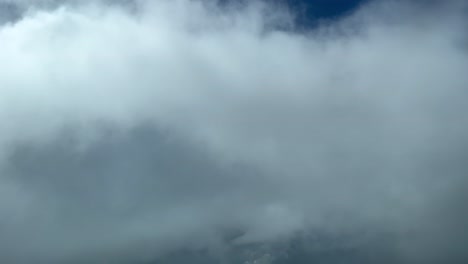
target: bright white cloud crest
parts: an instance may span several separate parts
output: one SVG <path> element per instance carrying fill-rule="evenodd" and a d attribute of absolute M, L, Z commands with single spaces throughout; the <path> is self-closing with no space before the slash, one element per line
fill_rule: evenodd
<path fill-rule="evenodd" d="M 366 224 L 370 230 L 389 231 L 405 238 L 398 244 L 405 257 L 415 257 L 417 251 L 431 248 L 436 256 L 451 255 L 440 245 L 455 242 L 450 224 L 461 217 L 458 202 L 466 184 L 464 159 L 468 145 L 466 17 L 460 7 L 422 8 L 396 2 L 371 3 L 350 16 L 305 33 L 292 30 L 290 16 L 266 5 L 253 4 L 249 7 L 224 11 L 197 1 L 133 1 L 131 11 L 124 5 L 84 4 L 65 4 L 57 8 L 30 9 L 17 21 L 3 24 L 0 29 L 0 138 L 1 156 L 0 201 L 1 255 L 7 261 L 85 261 L 149 259 L 161 253 L 180 248 L 197 247 L 221 251 L 222 232 L 236 228 L 244 233 L 235 243 L 278 241 L 309 230 L 338 233 L 361 228 Z M 433 226 L 440 224 L 442 230 L 435 243 L 422 243 Z M 417 234 L 410 239 L 404 236 L 409 229 Z"/>

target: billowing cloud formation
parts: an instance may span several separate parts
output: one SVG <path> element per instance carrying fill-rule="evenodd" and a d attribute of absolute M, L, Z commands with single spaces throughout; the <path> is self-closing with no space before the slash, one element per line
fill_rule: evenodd
<path fill-rule="evenodd" d="M 466 100 L 468 96 L 466 6 L 455 1 L 432 5 L 382 1 L 368 4 L 346 18 L 327 23 L 309 32 L 296 32 L 291 14 L 266 4 L 217 8 L 215 4 L 196 1 L 83 1 L 7 4 L 19 14 L 6 19 L 0 30 L 0 170 L 0 262 L 5 263 L 128 263 L 151 261 L 171 252 L 202 250 L 217 258 L 217 262 L 240 263 L 226 258 L 232 248 L 253 244 L 278 245 L 305 236 L 313 249 L 338 248 L 336 255 L 349 248 L 366 252 L 362 258 L 373 262 L 422 263 L 462 263 L 466 258 L 467 213 L 463 205 L 467 189 L 468 125 Z"/>

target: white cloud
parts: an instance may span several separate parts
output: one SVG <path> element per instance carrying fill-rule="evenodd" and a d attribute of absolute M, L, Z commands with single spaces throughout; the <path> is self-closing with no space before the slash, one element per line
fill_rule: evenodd
<path fill-rule="evenodd" d="M 107 256 L 128 260 L 188 246 L 216 247 L 220 230 L 238 228 L 247 232 L 239 241 L 267 241 L 314 228 L 329 230 L 353 229 L 362 224 L 398 233 L 415 228 L 418 233 L 427 232 L 416 224 L 433 213 L 432 203 L 442 207 L 455 202 L 438 194 L 451 192 L 455 185 L 466 184 L 463 158 L 467 142 L 466 91 L 467 76 L 466 17 L 459 9 L 414 7 L 399 2 L 370 4 L 351 16 L 305 33 L 275 29 L 275 23 L 290 23 L 287 15 L 261 4 L 225 12 L 197 1 L 139 1 L 137 11 L 129 12 L 124 6 L 64 4 L 58 8 L 41 8 L 27 12 L 20 20 L 0 27 L 0 140 L 2 163 L 0 215 L 5 215 L 0 224 L 10 229 L 0 240 L 0 245 L 11 244 L 4 253 L 5 261 L 42 258 L 50 261 L 76 258 L 91 261 Z M 443 228 L 450 229 L 444 217 L 440 217 Z M 70 134 L 71 143 L 63 140 Z M 453 238 L 441 236 L 442 241 Z"/>

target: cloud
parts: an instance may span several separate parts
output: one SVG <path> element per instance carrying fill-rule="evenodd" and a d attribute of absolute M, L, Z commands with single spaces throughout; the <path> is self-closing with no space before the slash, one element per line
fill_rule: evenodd
<path fill-rule="evenodd" d="M 436 6 L 389 1 L 372 2 L 339 21 L 329 21 L 308 32 L 295 31 L 293 15 L 279 7 L 257 2 L 244 6 L 226 6 L 222 8 L 211 2 L 162 0 L 122 2 L 102 1 L 55 1 L 44 4 L 25 1 L 11 5 L 19 10 L 16 18 L 7 18 L 0 28 L 0 171 L 0 226 L 2 230 L 0 260 L 5 263 L 85 263 L 149 261 L 178 250 L 206 250 L 221 260 L 233 248 L 252 243 L 271 244 L 282 243 L 298 236 L 314 237 L 319 233 L 332 240 L 315 239 L 312 247 L 375 249 L 374 241 L 401 263 L 462 262 L 467 258 L 465 251 L 466 211 L 462 208 L 467 186 L 465 161 L 468 147 L 466 108 L 467 58 L 466 5 L 456 0 Z"/>

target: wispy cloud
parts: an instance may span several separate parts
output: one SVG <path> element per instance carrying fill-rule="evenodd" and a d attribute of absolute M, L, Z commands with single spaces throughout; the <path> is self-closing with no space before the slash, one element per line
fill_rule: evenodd
<path fill-rule="evenodd" d="M 0 170 L 0 262 L 5 263 L 68 262 L 136 261 L 149 260 L 177 249 L 206 249 L 221 255 L 230 244 L 267 243 L 287 240 L 300 233 L 322 232 L 334 236 L 352 233 L 365 240 L 374 234 L 390 234 L 394 251 L 401 262 L 460 261 L 465 260 L 466 214 L 463 203 L 466 198 L 466 161 L 468 147 L 467 88 L 468 78 L 466 5 L 457 0 L 433 5 L 387 1 L 371 2 L 347 17 L 328 23 L 308 32 L 295 32 L 291 12 L 282 12 L 280 7 L 257 2 L 248 5 L 218 8 L 210 1 L 161 1 L 113 2 L 109 1 L 17 2 L 18 16 L 0 27 Z M 240 230 L 234 240 L 226 239 L 226 231 Z"/>

